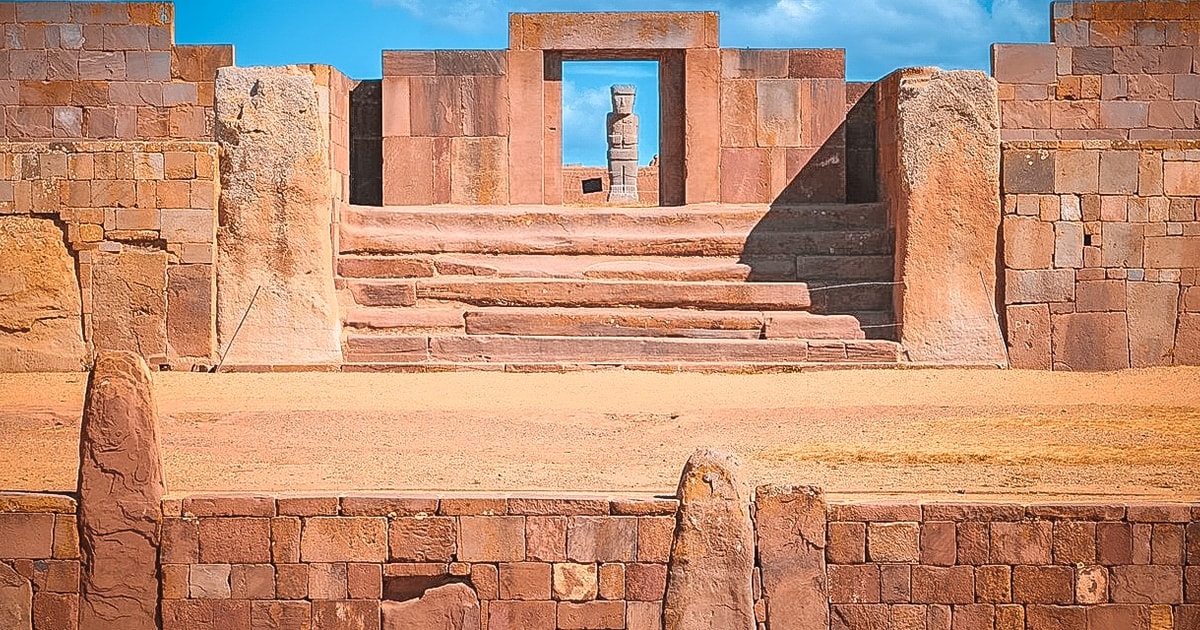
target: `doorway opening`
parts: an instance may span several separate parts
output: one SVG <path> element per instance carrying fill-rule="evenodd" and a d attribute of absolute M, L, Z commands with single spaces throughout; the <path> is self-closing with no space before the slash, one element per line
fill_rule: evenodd
<path fill-rule="evenodd" d="M 589 61 L 564 61 L 562 65 L 562 143 L 564 202 L 569 205 L 615 205 L 660 206 L 659 156 L 661 111 L 659 90 L 660 82 L 659 62 L 655 60 L 639 61 Z M 633 88 L 632 114 L 636 117 L 636 199 L 627 193 L 632 176 L 626 175 L 613 190 L 609 164 L 610 146 L 608 119 L 614 108 L 612 92 L 615 85 L 625 99 Z M 618 117 L 615 136 L 619 138 L 612 154 L 616 173 L 630 173 L 634 152 L 632 147 L 631 120 Z"/>

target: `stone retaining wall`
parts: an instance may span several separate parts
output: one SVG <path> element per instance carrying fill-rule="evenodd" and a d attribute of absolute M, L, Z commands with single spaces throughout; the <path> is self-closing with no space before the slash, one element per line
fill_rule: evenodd
<path fill-rule="evenodd" d="M 1008 143 L 1004 149 L 1004 225 L 1003 251 L 1008 342 L 1014 366 L 1035 369 L 1108 370 L 1132 367 L 1200 364 L 1200 180 L 1200 143 L 1193 141 L 1135 142 L 1088 141 L 1047 143 Z"/>

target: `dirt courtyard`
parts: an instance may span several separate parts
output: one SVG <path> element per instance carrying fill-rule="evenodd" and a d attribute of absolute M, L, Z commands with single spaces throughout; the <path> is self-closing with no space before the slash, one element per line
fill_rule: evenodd
<path fill-rule="evenodd" d="M 686 456 L 697 447 L 726 447 L 740 454 L 748 480 L 817 484 L 834 493 L 1077 497 L 1113 494 L 1194 500 L 1200 497 L 1200 368 L 1173 368 L 1098 374 L 979 370 L 880 370 L 761 375 L 660 374 L 616 371 L 539 374 L 471 373 L 421 374 L 217 374 L 157 373 L 154 377 L 168 490 L 173 493 L 209 491 L 310 492 L 345 490 L 641 492 L 671 493 Z M 86 374 L 0 374 L 0 489 L 63 491 L 74 489 L 80 417 Z"/>

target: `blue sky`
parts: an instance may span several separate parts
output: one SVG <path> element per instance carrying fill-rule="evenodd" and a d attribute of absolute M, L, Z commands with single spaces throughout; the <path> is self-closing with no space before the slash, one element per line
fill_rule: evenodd
<path fill-rule="evenodd" d="M 507 47 L 507 13 L 550 11 L 678 11 L 713 10 L 721 12 L 721 45 L 727 47 L 798 48 L 846 48 L 848 79 L 872 81 L 899 67 L 929 65 L 951 68 L 987 69 L 991 42 L 1048 41 L 1050 0 L 378 0 L 176 0 L 176 40 L 181 43 L 232 43 L 238 66 L 327 63 L 357 79 L 379 78 L 382 49 L 498 49 Z M 611 83 L 626 82 L 639 85 L 638 111 L 647 135 L 656 131 L 657 107 L 653 69 L 610 66 L 620 74 L 606 75 L 599 63 L 591 67 L 566 70 L 564 162 L 603 163 L 603 118 L 609 107 L 607 88 Z M 648 161 L 658 143 L 648 135 L 643 137 L 643 162 Z"/>

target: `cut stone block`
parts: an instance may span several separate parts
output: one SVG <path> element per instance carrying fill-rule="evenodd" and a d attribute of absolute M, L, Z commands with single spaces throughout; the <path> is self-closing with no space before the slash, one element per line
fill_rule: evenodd
<path fill-rule="evenodd" d="M 0 331 L 0 368 L 0 372 L 57 371 L 79 370 L 84 363 L 86 351 L 83 339 L 80 290 L 74 263 L 63 242 L 62 230 L 49 220 L 12 216 L 0 217 L 0 276 Z"/>
<path fill-rule="evenodd" d="M 1130 367 L 1128 331 L 1125 312 L 1109 313 L 1069 313 L 1051 316 L 1055 370 L 1084 371 L 1108 371 Z"/>
<path fill-rule="evenodd" d="M 757 550 L 762 572 L 762 589 L 767 608 L 767 616 L 775 626 L 800 630 L 825 630 L 829 625 L 828 592 L 825 551 L 827 523 L 826 504 L 821 490 L 813 487 L 762 486 L 757 489 L 755 518 L 757 538 Z"/>
<path fill-rule="evenodd" d="M 478 597 L 472 588 L 464 584 L 449 584 L 427 590 L 420 598 L 402 602 L 384 601 L 380 605 L 383 630 L 422 630 L 427 629 L 450 630 L 478 630 L 480 626 L 480 606 Z"/>

